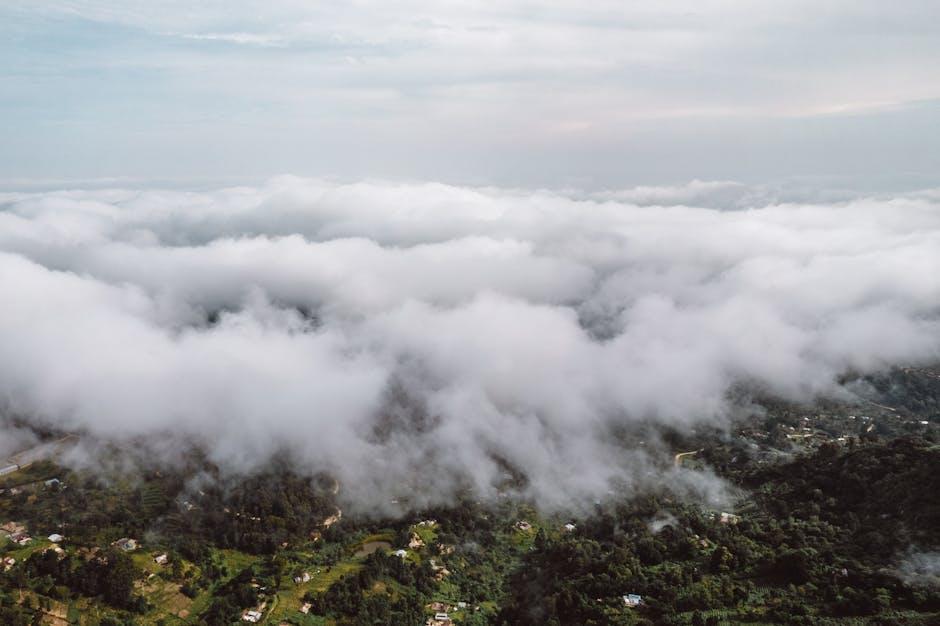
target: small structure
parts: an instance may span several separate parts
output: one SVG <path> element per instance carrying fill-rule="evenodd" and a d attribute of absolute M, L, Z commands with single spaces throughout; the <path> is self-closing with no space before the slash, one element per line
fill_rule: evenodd
<path fill-rule="evenodd" d="M 261 612 L 254 610 L 248 610 L 243 613 L 242 620 L 247 622 L 254 623 L 259 622 L 262 616 Z"/>
<path fill-rule="evenodd" d="M 304 602 L 301 606 L 299 610 L 300 612 L 304 614 L 308 614 L 312 607 L 312 604 L 309 602 Z"/>
<path fill-rule="evenodd" d="M 423 541 L 420 536 L 416 533 L 412 533 L 409 542 L 408 547 L 412 549 L 419 549 L 425 545 Z"/>
<path fill-rule="evenodd" d="M 6 475 L 17 471 L 20 467 L 16 464 L 6 464 L 4 465 L 0 465 L 0 476 Z"/>
<path fill-rule="evenodd" d="M 740 517 L 734 514 L 726 512 L 721 512 L 719 520 L 721 524 L 726 524 L 735 525 L 740 521 Z"/>
<path fill-rule="evenodd" d="M 54 544 L 48 547 L 43 551 L 52 551 L 60 557 L 64 557 L 65 551 L 59 546 Z"/>
<path fill-rule="evenodd" d="M 434 578 L 439 581 L 450 575 L 452 573 L 443 565 L 439 564 L 432 558 L 429 562 L 432 570 L 434 573 Z"/>
<path fill-rule="evenodd" d="M 339 509 L 337 509 L 336 513 L 328 517 L 323 521 L 322 525 L 324 528 L 328 528 L 338 522 L 339 522 L 342 517 L 342 511 Z"/>
<path fill-rule="evenodd" d="M 434 618 L 436 621 L 441 622 L 450 622 L 451 620 L 448 614 L 446 613 L 435 613 Z"/>
<path fill-rule="evenodd" d="M 57 533 L 53 533 L 48 536 L 48 540 L 53 543 L 58 543 L 64 540 L 64 536 L 61 535 Z"/>
<path fill-rule="evenodd" d="M 15 543 L 21 546 L 25 546 L 32 541 L 32 538 L 27 534 L 23 532 L 21 532 L 11 535 L 10 540 Z"/>
<path fill-rule="evenodd" d="M 400 558 L 405 558 L 407 555 L 407 551 L 403 549 L 400 549 L 396 551 L 395 550 L 394 555 Z"/>
<path fill-rule="evenodd" d="M 168 564 L 168 556 L 165 552 L 154 557 L 154 561 L 159 565 L 164 566 Z"/>
<path fill-rule="evenodd" d="M 122 538 L 111 544 L 117 547 L 126 552 L 136 550 L 138 546 L 137 540 L 130 538 Z"/>
<path fill-rule="evenodd" d="M 639 606 L 642 602 L 642 596 L 635 594 L 627 594 L 623 596 L 623 601 L 625 606 L 631 608 Z"/>
<path fill-rule="evenodd" d="M 12 557 L 5 557 L 2 561 L 4 572 L 9 570 L 16 564 L 16 559 Z"/>
<path fill-rule="evenodd" d="M 44 481 L 44 485 L 47 487 L 57 487 L 62 485 L 61 481 L 57 478 L 54 478 Z"/>
<path fill-rule="evenodd" d="M 294 582 L 298 584 L 305 583 L 311 579 L 311 575 L 307 572 L 303 572 L 303 573 L 293 578 Z"/>
<path fill-rule="evenodd" d="M 576 529 L 576 525 L 572 523 L 566 523 L 563 528 L 567 532 L 572 532 Z"/>
<path fill-rule="evenodd" d="M 520 520 L 515 524 L 515 528 L 521 531 L 527 531 L 532 528 L 531 524 L 525 520 Z"/>

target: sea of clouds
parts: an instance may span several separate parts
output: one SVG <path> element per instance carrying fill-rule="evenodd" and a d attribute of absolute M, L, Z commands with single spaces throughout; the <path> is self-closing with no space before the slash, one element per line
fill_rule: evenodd
<path fill-rule="evenodd" d="M 405 491 L 427 503 L 446 500 L 461 488 L 492 496 L 511 470 L 527 477 L 527 492 L 551 508 L 600 498 L 614 482 L 637 485 L 663 474 L 650 454 L 616 434 L 640 422 L 683 428 L 724 422 L 732 410 L 728 391 L 743 384 L 795 401 L 840 393 L 839 375 L 940 360 L 940 191 L 788 203 L 731 182 L 582 194 L 380 182 L 349 183 L 282 177 L 258 186 L 202 191 L 104 189 L 0 193 L 0 401 L 5 412 L 33 423 L 116 441 L 147 441 L 169 459 L 175 446 L 198 445 L 225 471 L 250 471 L 281 455 L 305 471 L 328 471 L 339 478 L 346 498 L 368 510 Z M 711 489 L 708 476 L 682 475 L 688 489 Z"/>

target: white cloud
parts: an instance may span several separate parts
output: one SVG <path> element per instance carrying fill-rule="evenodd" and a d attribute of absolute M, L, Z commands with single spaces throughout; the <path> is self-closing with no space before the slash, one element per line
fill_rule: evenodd
<path fill-rule="evenodd" d="M 770 204 L 764 192 L 732 183 L 695 183 L 678 189 L 642 188 L 588 201 L 551 193 L 453 187 L 438 184 L 338 183 L 283 177 L 259 186 L 203 192 L 99 190 L 5 194 L 0 200 L 0 277 L 5 303 L 0 312 L 0 398 L 34 420 L 105 437 L 198 441 L 229 470 L 251 467 L 285 449 L 304 468 L 337 472 L 358 504 L 375 507 L 420 475 L 430 502 L 469 484 L 487 494 L 504 474 L 499 458 L 528 473 L 531 491 L 550 507 L 603 495 L 614 478 L 634 482 L 648 475 L 650 459 L 638 452 L 625 454 L 610 432 L 648 420 L 663 424 L 721 423 L 728 415 L 728 388 L 749 382 L 793 400 L 838 392 L 839 374 L 940 359 L 940 216 L 936 192 L 825 203 Z M 697 199 L 712 205 L 729 200 L 738 211 L 683 206 Z M 749 196 L 763 199 L 755 209 L 742 206 Z M 623 200 L 632 197 L 655 204 L 641 207 Z"/>

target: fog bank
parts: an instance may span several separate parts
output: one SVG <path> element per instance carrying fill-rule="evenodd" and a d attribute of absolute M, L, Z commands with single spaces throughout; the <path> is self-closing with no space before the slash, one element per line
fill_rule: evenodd
<path fill-rule="evenodd" d="M 728 389 L 743 382 L 795 401 L 838 392 L 838 375 L 940 359 L 940 192 L 822 202 L 778 203 L 729 183 L 614 191 L 591 195 L 376 182 L 340 183 L 283 177 L 258 187 L 199 192 L 103 189 L 0 194 L 0 396 L 7 410 L 32 422 L 107 439 L 197 443 L 227 471 L 248 471 L 287 453 L 302 471 L 330 471 L 342 481 L 344 497 L 364 508 L 384 506 L 391 494 L 413 490 L 425 502 L 444 501 L 464 487 L 490 497 L 513 469 L 527 476 L 527 492 L 552 508 L 600 497 L 614 484 L 639 485 L 664 479 L 689 490 L 713 489 L 707 476 L 660 470 L 640 444 L 617 436 L 624 426 L 646 421 L 684 428 L 700 423 L 720 424 L 729 416 Z M 752 196 L 762 200 L 754 209 L 741 204 Z"/>

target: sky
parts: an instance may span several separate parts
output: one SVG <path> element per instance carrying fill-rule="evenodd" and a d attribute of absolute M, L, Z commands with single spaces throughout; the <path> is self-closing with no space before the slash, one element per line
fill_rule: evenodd
<path fill-rule="evenodd" d="M 98 179 L 193 184 L 203 181 L 255 184 L 279 174 L 346 179 L 373 178 L 516 187 L 615 189 L 644 185 L 674 185 L 697 179 L 879 191 L 908 190 L 940 185 L 940 37 L 936 36 L 940 5 L 933 0 L 806 0 L 544 1 L 507 0 L 491 3 L 443 0 L 321 2 L 306 0 L 145 1 L 141 0 L 5 0 L 0 7 L 0 186 L 11 189 Z"/>

